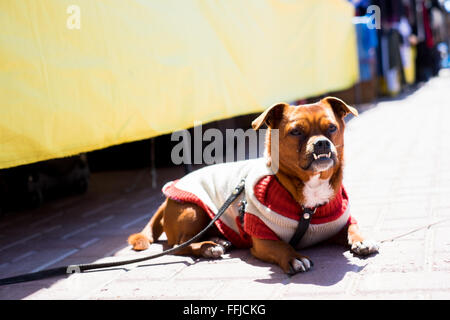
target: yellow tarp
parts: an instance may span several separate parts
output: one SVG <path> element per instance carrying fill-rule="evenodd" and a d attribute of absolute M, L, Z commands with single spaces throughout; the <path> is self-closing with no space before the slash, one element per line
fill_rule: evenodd
<path fill-rule="evenodd" d="M 299 0 L 295 1 L 237 0 L 126 0 L 0 0 L 0 168 L 4 168 L 88 151 L 122 143 L 146 138 L 193 126 L 194 121 L 205 122 L 260 111 L 276 101 L 289 101 L 349 87 L 356 81 L 358 73 L 355 33 L 352 23 L 353 7 L 344 0 Z M 68 9 L 72 4 L 79 8 L 79 19 Z M 80 28 L 72 28 L 79 20 Z"/>

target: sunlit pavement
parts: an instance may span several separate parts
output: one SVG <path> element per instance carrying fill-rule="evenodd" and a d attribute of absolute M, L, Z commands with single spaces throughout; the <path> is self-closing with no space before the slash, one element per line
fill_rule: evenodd
<path fill-rule="evenodd" d="M 288 277 L 276 266 L 258 261 L 245 250 L 233 250 L 219 260 L 194 259 L 189 257 L 167 256 L 135 265 L 26 283 L 0 287 L 0 299 L 355 299 L 450 299 L 450 70 L 443 70 L 440 77 L 432 79 L 415 91 L 396 99 L 360 107 L 361 115 L 348 122 L 345 147 L 346 161 L 344 182 L 350 197 L 352 215 L 356 217 L 362 229 L 369 237 L 382 241 L 379 254 L 363 259 L 354 256 L 345 248 L 332 245 L 321 245 L 303 250 L 315 263 L 311 271 Z M 99 173 L 92 175 L 92 187 L 86 195 L 53 201 L 36 210 L 8 216 L 0 222 L 0 277 L 4 277 L 68 264 L 97 262 L 138 257 L 161 251 L 164 241 L 143 252 L 134 253 L 126 243 L 127 236 L 143 227 L 163 198 L 158 189 L 152 189 L 150 173 L 144 170 L 129 172 Z M 158 170 L 158 185 L 183 175 L 182 168 Z"/>

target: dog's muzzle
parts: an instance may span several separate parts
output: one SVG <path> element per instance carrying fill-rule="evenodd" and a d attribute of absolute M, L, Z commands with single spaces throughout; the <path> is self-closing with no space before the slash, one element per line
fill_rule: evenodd
<path fill-rule="evenodd" d="M 308 144 L 307 150 L 312 156 L 310 167 L 310 169 L 316 172 L 319 172 L 327 170 L 334 166 L 336 157 L 336 149 L 331 141 L 325 137 L 321 136 L 319 137 L 312 137 Z"/>

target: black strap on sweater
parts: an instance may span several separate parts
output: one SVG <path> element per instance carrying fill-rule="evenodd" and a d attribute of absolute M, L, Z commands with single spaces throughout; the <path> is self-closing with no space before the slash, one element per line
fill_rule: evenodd
<path fill-rule="evenodd" d="M 307 230 L 309 226 L 312 216 L 316 211 L 318 207 L 311 208 L 307 208 L 302 205 L 302 210 L 296 230 L 289 243 L 295 249 L 300 242 Z M 246 211 L 246 207 L 247 203 L 244 198 L 239 204 L 238 210 L 239 212 L 239 218 L 242 228 L 244 225 L 244 218 Z"/>
<path fill-rule="evenodd" d="M 199 240 L 206 232 L 225 212 L 232 203 L 242 192 L 245 186 L 245 180 L 243 179 L 235 188 L 231 194 L 220 208 L 215 216 L 206 227 L 191 239 L 177 246 L 159 253 L 144 257 L 130 260 L 111 262 L 107 263 L 87 264 L 70 265 L 46 270 L 25 274 L 7 278 L 0 279 L 0 286 L 36 280 L 75 273 L 80 273 L 91 270 L 115 267 L 144 261 L 157 258 L 169 254 L 171 254 L 179 250 L 184 248 L 195 241 Z"/>
<path fill-rule="evenodd" d="M 297 228 L 289 243 L 295 249 L 306 232 L 309 226 L 312 216 L 316 211 L 317 207 L 313 208 L 310 208 L 302 207 L 302 214 L 301 214 Z"/>

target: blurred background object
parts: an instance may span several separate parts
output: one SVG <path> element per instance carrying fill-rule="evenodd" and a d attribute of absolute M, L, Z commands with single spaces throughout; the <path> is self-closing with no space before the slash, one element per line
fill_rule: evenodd
<path fill-rule="evenodd" d="M 366 98 L 367 91 L 371 91 L 373 99 L 379 96 L 396 96 L 411 87 L 429 79 L 437 75 L 441 67 L 447 67 L 445 49 L 448 45 L 450 30 L 450 21 L 448 11 L 444 8 L 448 7 L 447 1 L 429 0 L 400 0 L 396 1 L 380 0 L 350 0 L 355 7 L 355 17 L 354 22 L 357 29 L 358 39 L 358 52 L 360 68 L 360 80 L 355 90 L 359 91 L 355 98 L 350 103 L 362 103 L 371 101 Z M 372 14 L 368 14 L 369 8 L 374 5 L 380 8 L 380 28 L 375 30 L 367 27 L 367 21 Z M 369 78 L 377 83 L 378 89 L 368 90 L 366 84 Z M 369 64 L 375 71 L 370 74 Z"/>

